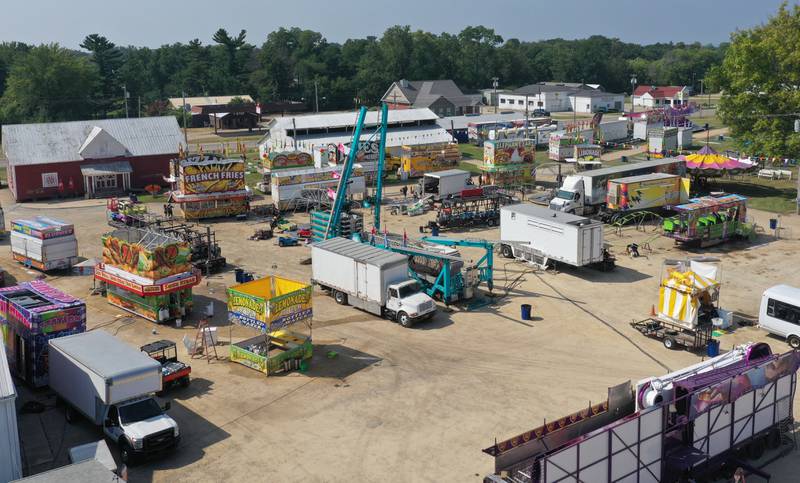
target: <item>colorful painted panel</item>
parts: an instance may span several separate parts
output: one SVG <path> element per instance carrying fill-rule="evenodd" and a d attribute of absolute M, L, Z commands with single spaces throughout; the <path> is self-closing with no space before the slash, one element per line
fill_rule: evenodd
<path fill-rule="evenodd" d="M 158 280 L 174 274 L 190 271 L 192 267 L 190 263 L 191 251 L 187 242 L 175 242 L 156 247 L 151 250 L 146 249 L 139 244 L 129 243 L 110 234 L 102 236 L 103 252 L 103 263 L 113 266 L 130 273 L 153 280 Z"/>
<path fill-rule="evenodd" d="M 217 193 L 233 191 L 241 191 L 245 189 L 245 172 L 244 161 L 231 159 L 218 159 L 190 158 L 180 162 L 180 171 L 178 180 L 180 192 L 184 195 Z"/>
<path fill-rule="evenodd" d="M 314 163 L 313 157 L 309 153 L 298 151 L 282 151 L 278 152 L 272 152 L 268 155 L 264 157 L 264 167 L 271 170 L 294 168 L 312 167 Z"/>

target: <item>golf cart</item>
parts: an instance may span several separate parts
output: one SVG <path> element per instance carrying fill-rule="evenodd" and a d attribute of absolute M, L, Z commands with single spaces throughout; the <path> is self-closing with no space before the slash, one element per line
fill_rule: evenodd
<path fill-rule="evenodd" d="M 177 384 L 185 387 L 189 385 L 190 381 L 191 366 L 178 361 L 176 346 L 174 342 L 167 340 L 160 340 L 145 345 L 139 348 L 149 356 L 162 364 L 162 392 Z"/>

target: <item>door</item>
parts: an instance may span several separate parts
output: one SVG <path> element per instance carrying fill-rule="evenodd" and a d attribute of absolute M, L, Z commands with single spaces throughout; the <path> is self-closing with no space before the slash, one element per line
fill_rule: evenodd
<path fill-rule="evenodd" d="M 367 299 L 367 265 L 364 263 L 356 262 L 356 289 L 357 297 L 363 299 Z"/>
<path fill-rule="evenodd" d="M 592 237 L 594 230 L 590 229 L 585 229 L 581 231 L 582 235 L 581 246 L 581 250 L 579 262 L 581 264 L 589 262 L 591 260 L 592 252 L 591 254 L 592 241 Z"/>
<path fill-rule="evenodd" d="M 16 368 L 17 376 L 22 379 L 27 381 L 27 367 L 26 360 L 27 358 L 25 341 L 19 334 L 15 334 L 14 338 L 15 342 Z"/>
<path fill-rule="evenodd" d="M 117 442 L 122 433 L 120 425 L 118 410 L 116 406 L 110 406 L 106 414 L 101 420 L 103 425 L 103 431 L 112 441 Z M 103 411 L 103 405 L 97 397 L 96 399 L 96 410 Z"/>

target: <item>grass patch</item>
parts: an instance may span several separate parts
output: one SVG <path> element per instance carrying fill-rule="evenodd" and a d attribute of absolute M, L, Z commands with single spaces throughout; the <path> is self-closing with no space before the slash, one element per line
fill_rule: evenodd
<path fill-rule="evenodd" d="M 162 203 L 162 204 L 166 203 L 166 197 L 164 193 L 153 195 L 147 193 L 145 194 L 141 194 L 137 195 L 138 201 L 142 203 Z"/>
<path fill-rule="evenodd" d="M 709 191 L 724 191 L 728 193 L 733 193 L 748 197 L 748 206 L 755 209 L 777 213 L 792 213 L 796 210 L 797 184 L 796 176 L 798 171 L 794 169 L 793 180 L 775 180 L 746 176 L 741 179 L 723 178 L 709 178 Z"/>
<path fill-rule="evenodd" d="M 479 147 L 468 143 L 463 144 L 459 144 L 459 149 L 462 155 L 462 158 L 478 160 L 483 160 L 483 147 Z"/>

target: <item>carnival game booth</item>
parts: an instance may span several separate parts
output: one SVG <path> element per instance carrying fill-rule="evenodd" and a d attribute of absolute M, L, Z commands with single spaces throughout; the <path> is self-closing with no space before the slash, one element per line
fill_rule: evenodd
<path fill-rule="evenodd" d="M 512 140 L 484 141 L 484 161 L 480 168 L 482 172 L 483 184 L 491 184 L 506 187 L 533 183 L 535 179 L 535 168 L 534 161 L 536 149 L 536 142 L 532 139 L 516 139 Z"/>
<path fill-rule="evenodd" d="M 171 194 L 173 202 L 178 203 L 185 219 L 190 220 L 234 216 L 248 212 L 249 193 L 245 183 L 245 162 L 239 159 L 224 159 L 214 154 L 191 157 L 175 160 L 171 164 L 170 180 L 175 188 Z"/>
<path fill-rule="evenodd" d="M 720 284 L 717 280 L 700 274 L 688 267 L 684 272 L 676 269 L 668 270 L 666 277 L 662 279 L 659 290 L 658 318 L 681 326 L 687 329 L 694 330 L 699 326 L 711 323 L 711 319 L 717 317 Z"/>
<path fill-rule="evenodd" d="M 44 271 L 60 269 L 69 269 L 77 262 L 78 250 L 77 240 L 74 233 L 74 226 L 67 222 L 43 216 L 37 216 L 32 219 L 19 219 L 11 221 L 11 235 L 10 239 L 12 255 L 15 260 L 28 266 Z"/>
<path fill-rule="evenodd" d="M 86 307 L 84 302 L 61 291 L 40 280 L 36 280 L 9 287 L 0 288 L 0 331 L 5 344 L 10 369 L 14 375 L 35 387 L 41 387 L 48 384 L 48 340 L 84 332 L 86 328 Z"/>
<path fill-rule="evenodd" d="M 685 204 L 678 205 L 673 208 L 677 215 L 663 220 L 663 235 L 672 238 L 679 244 L 688 245 L 711 246 L 734 238 L 749 237 L 753 232 L 753 225 L 746 222 L 746 206 L 747 198 L 734 194 L 718 196 L 707 196 L 691 199 Z"/>
<path fill-rule="evenodd" d="M 96 267 L 94 278 L 106 284 L 106 295 L 108 302 L 151 321 L 160 323 L 187 316 L 192 308 L 192 288 L 201 281 L 201 273 L 190 264 L 191 253 L 189 243 L 168 235 L 134 227 L 128 227 L 113 231 L 103 236 L 103 262 Z"/>
<path fill-rule="evenodd" d="M 287 370 L 306 367 L 306 361 L 312 357 L 311 327 L 312 323 L 312 287 L 308 284 L 276 276 L 267 277 L 241 284 L 228 288 L 228 317 L 231 324 L 236 324 L 256 330 L 260 334 L 243 341 L 230 344 L 230 360 L 245 365 L 268 375 Z"/>

